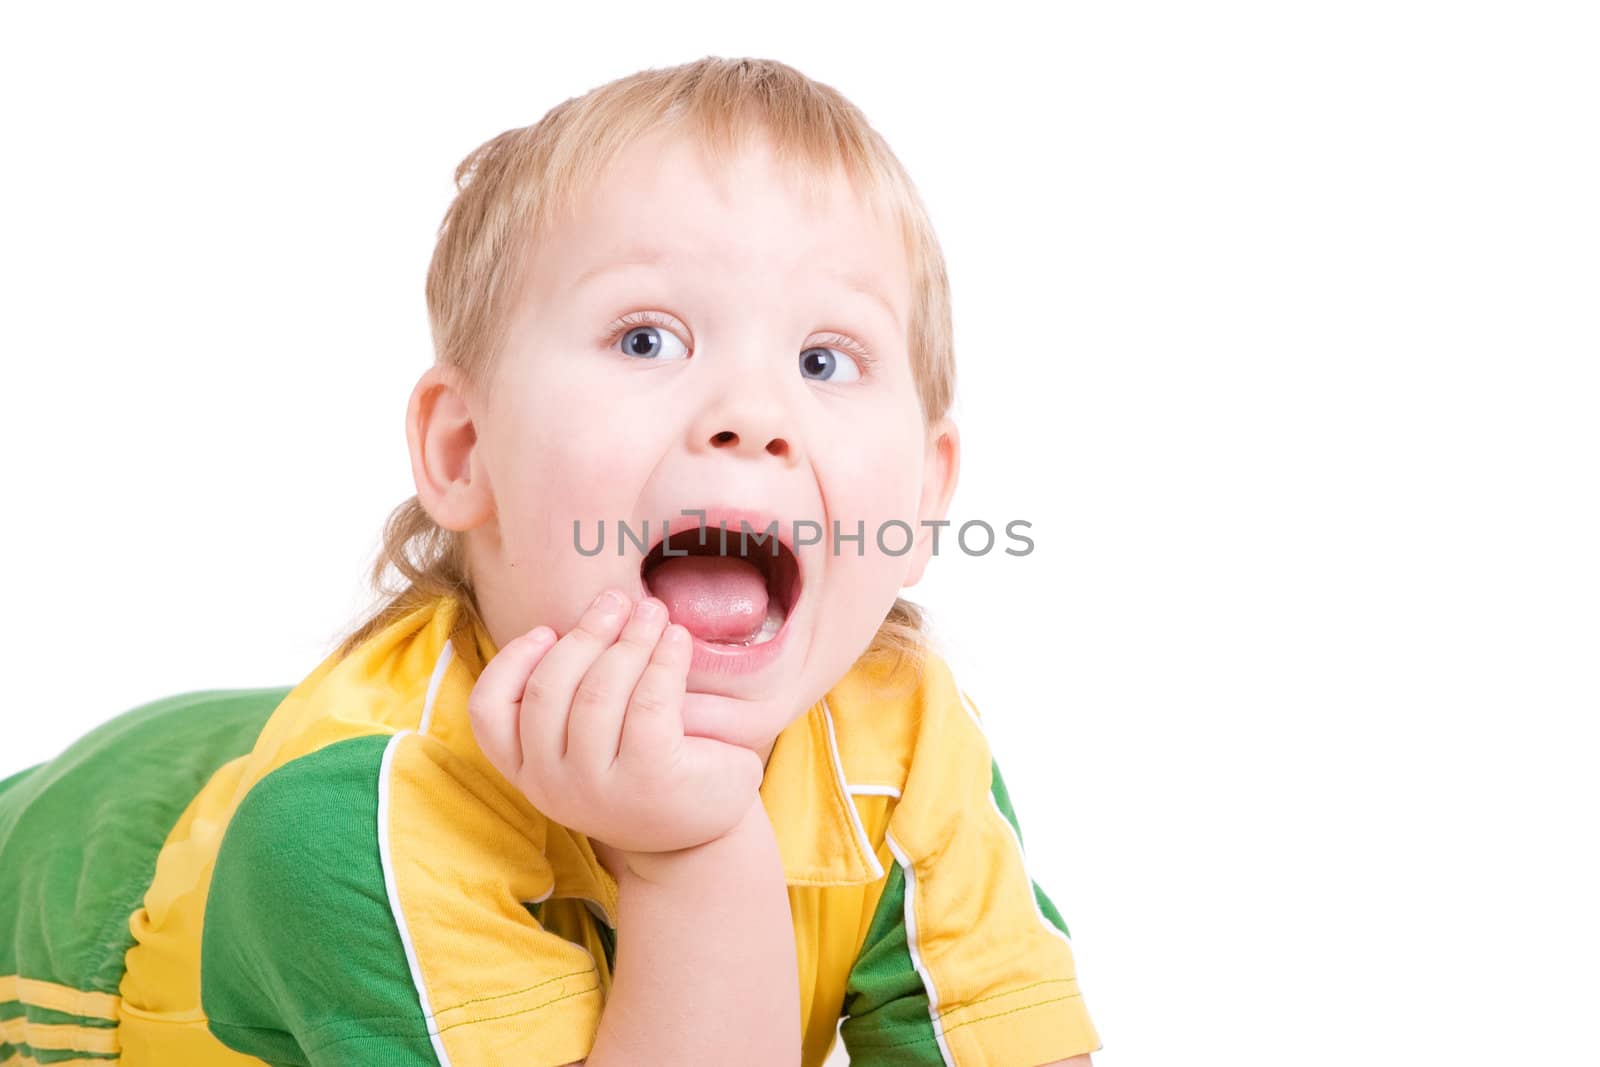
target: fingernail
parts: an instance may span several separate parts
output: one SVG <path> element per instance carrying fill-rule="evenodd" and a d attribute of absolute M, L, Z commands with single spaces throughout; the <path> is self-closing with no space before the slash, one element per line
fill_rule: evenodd
<path fill-rule="evenodd" d="M 593 603 L 593 608 L 601 614 L 607 616 L 616 614 L 620 610 L 622 603 L 620 595 L 610 589 L 601 594 Z"/>
<path fill-rule="evenodd" d="M 646 599 L 639 602 L 635 609 L 635 616 L 642 621 L 652 623 L 658 620 L 662 613 L 662 605 L 653 599 Z"/>

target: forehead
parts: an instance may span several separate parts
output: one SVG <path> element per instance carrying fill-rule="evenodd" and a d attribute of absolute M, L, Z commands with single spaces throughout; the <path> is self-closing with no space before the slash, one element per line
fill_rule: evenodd
<path fill-rule="evenodd" d="M 803 193 L 801 165 L 780 158 L 769 138 L 759 134 L 719 165 L 693 139 L 664 128 L 646 134 L 618 153 L 595 184 L 577 195 L 572 215 L 556 223 L 538 244 L 532 269 L 540 291 L 572 288 L 597 272 L 622 264 L 643 263 L 708 272 L 725 279 L 778 278 L 798 286 L 817 276 L 829 276 L 854 288 L 875 287 L 903 328 L 909 305 L 909 271 L 898 222 L 856 189 L 841 167 L 824 174 L 819 197 L 812 201 Z"/>

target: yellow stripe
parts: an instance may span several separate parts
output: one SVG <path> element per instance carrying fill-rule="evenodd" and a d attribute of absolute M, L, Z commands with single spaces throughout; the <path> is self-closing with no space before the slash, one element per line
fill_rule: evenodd
<path fill-rule="evenodd" d="M 119 1053 L 120 1045 L 115 1028 L 97 1028 L 71 1024 L 47 1024 L 31 1023 L 24 1016 L 0 1022 L 0 1038 L 9 1044 L 25 1044 L 35 1049 L 61 1050 L 81 1052 Z"/>
<path fill-rule="evenodd" d="M 12 975 L 0 975 L 0 1002 L 20 1000 L 26 1004 L 68 1014 L 116 1021 L 120 1020 L 120 997 L 116 995 L 75 989 L 64 985 Z"/>

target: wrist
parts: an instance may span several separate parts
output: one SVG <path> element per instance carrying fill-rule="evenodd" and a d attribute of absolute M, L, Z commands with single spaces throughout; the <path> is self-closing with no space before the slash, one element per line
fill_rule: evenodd
<path fill-rule="evenodd" d="M 742 817 L 722 835 L 691 847 L 663 852 L 635 852 L 617 849 L 619 891 L 625 891 L 630 884 L 659 886 L 684 881 L 704 883 L 714 877 L 726 878 L 730 875 L 753 874 L 769 869 L 777 872 L 781 880 L 782 866 L 774 833 L 763 804 L 757 795 Z"/>

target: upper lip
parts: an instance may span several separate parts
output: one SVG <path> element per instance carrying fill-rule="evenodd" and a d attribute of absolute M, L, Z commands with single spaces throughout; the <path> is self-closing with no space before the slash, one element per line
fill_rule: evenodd
<path fill-rule="evenodd" d="M 693 513 L 677 515 L 668 520 L 665 530 L 651 539 L 646 555 L 671 537 L 686 530 L 705 529 L 701 539 L 706 545 L 720 544 L 721 526 L 726 524 L 728 552 L 739 552 L 739 535 L 745 535 L 750 552 L 770 551 L 764 539 L 771 536 L 769 530 L 775 526 L 777 540 L 799 560 L 800 556 L 793 544 L 793 522 L 787 528 L 776 516 L 756 509 L 714 506 L 685 510 Z M 756 537 L 764 538 L 758 543 Z"/>

